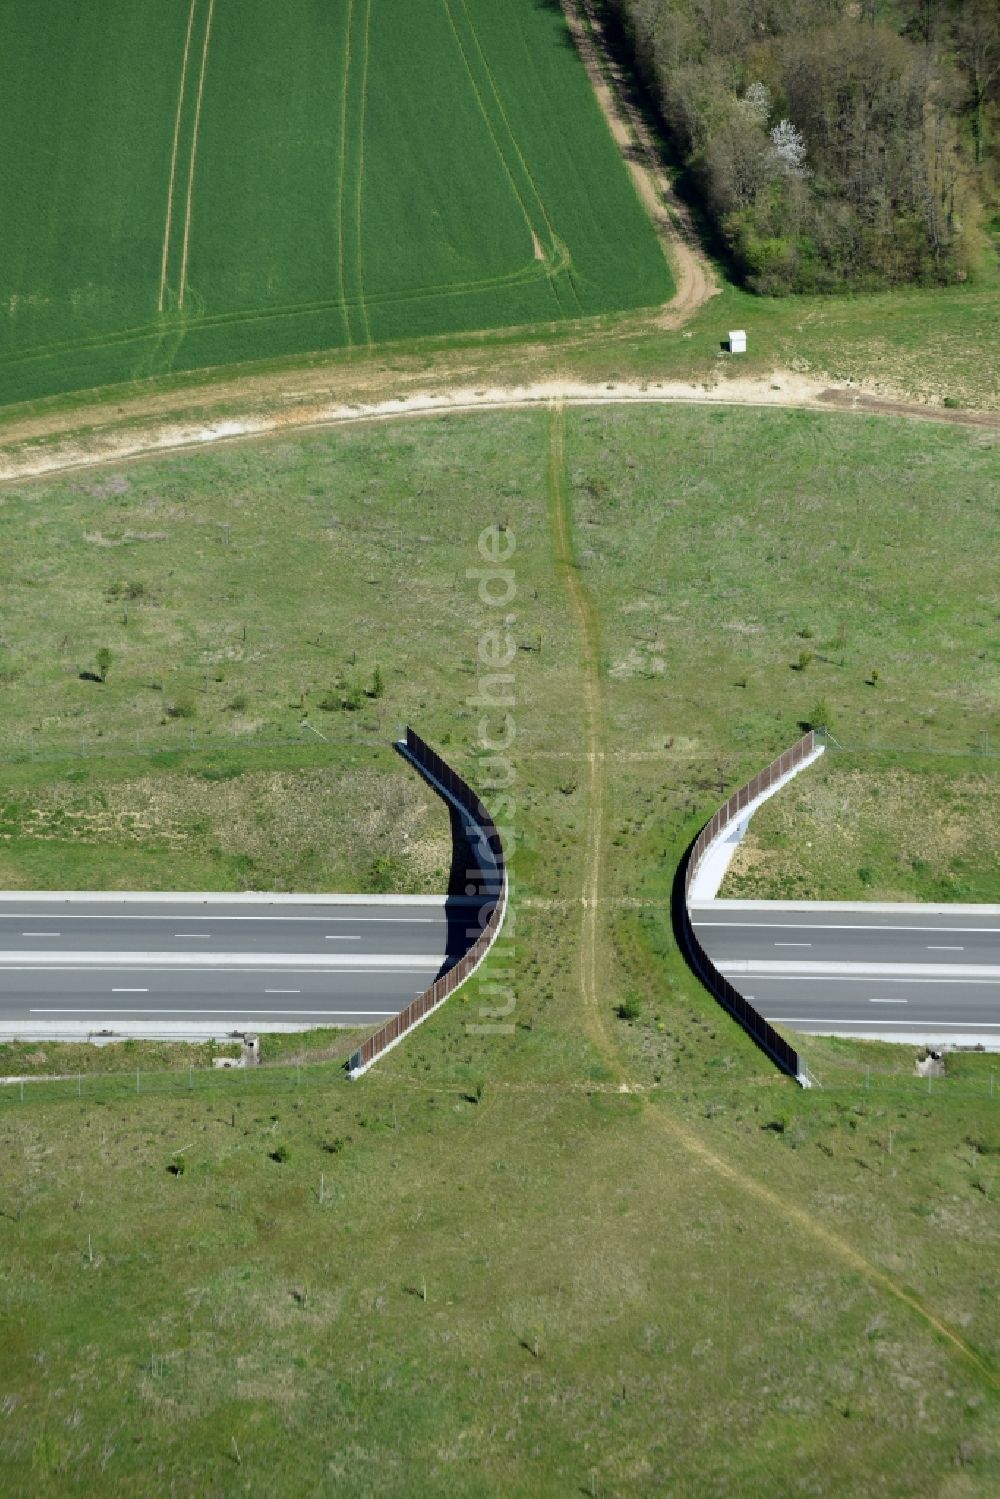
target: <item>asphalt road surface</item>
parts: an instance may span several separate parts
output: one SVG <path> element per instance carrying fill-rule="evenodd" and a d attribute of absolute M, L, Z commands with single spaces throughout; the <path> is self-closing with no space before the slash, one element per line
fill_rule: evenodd
<path fill-rule="evenodd" d="M 50 898 L 30 901 L 0 897 L 0 1026 L 33 1024 L 51 1035 L 61 1023 L 107 1028 L 161 1023 L 170 1030 L 213 1024 L 217 1030 L 265 1029 L 269 1023 L 301 1025 L 366 1025 L 391 1016 L 429 984 L 453 955 L 465 950 L 465 930 L 478 914 L 476 906 L 446 906 L 441 899 L 392 903 L 206 901 L 182 898 L 169 901 L 85 901 Z"/>
<path fill-rule="evenodd" d="M 692 917 L 699 940 L 715 964 L 776 1027 L 832 1034 L 929 1037 L 974 1036 L 1000 1043 L 1000 916 L 993 907 L 972 911 L 802 909 L 774 903 L 751 906 L 715 902 L 693 909 Z"/>

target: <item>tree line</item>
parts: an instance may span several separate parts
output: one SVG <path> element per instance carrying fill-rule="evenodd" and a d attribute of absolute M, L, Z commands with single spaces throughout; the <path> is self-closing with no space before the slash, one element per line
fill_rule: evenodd
<path fill-rule="evenodd" d="M 1000 4 L 995 0 L 608 0 L 657 103 L 669 141 L 689 175 L 739 276 L 754 290 L 771 294 L 869 288 L 905 283 L 931 284 L 964 278 L 980 261 L 998 209 L 998 151 L 1000 132 Z"/>

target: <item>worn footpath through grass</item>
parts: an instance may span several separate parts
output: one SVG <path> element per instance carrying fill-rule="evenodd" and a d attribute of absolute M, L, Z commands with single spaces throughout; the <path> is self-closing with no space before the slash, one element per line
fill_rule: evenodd
<path fill-rule="evenodd" d="M 583 819 L 584 862 L 579 951 L 580 983 L 586 1029 L 605 1057 L 614 1058 L 602 1012 L 600 904 L 603 893 L 602 864 L 605 813 L 604 718 L 599 660 L 600 645 L 598 621 L 591 598 L 581 583 L 575 559 L 566 449 L 566 417 L 564 408 L 556 404 L 549 415 L 546 478 L 552 517 L 554 556 L 571 614 L 576 620 L 582 694 L 581 746 L 586 766 L 587 797 Z"/>
<path fill-rule="evenodd" d="M 607 934 L 600 927 L 600 911 L 608 886 L 603 874 L 605 799 L 606 724 L 601 679 L 598 617 L 593 598 L 582 581 L 573 554 L 573 520 L 569 498 L 565 411 L 556 405 L 549 420 L 548 482 L 552 506 L 556 555 L 579 626 L 588 792 L 583 849 L 583 914 L 580 951 L 582 1001 L 588 1014 L 588 1028 L 613 1069 L 622 1060 L 612 1039 L 608 1009 L 599 1005 L 599 954 L 608 950 Z M 654 1109 L 649 1116 L 672 1140 L 707 1169 L 732 1182 L 796 1231 L 814 1240 L 823 1251 L 843 1261 L 910 1310 L 972 1366 L 994 1388 L 1000 1391 L 1000 1373 L 956 1331 L 901 1283 L 874 1264 L 844 1237 L 818 1222 L 813 1214 L 723 1158 L 671 1112 Z"/>

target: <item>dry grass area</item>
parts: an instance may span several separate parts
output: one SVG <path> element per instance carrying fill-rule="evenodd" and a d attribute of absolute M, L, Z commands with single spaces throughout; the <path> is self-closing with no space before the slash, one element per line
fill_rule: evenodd
<path fill-rule="evenodd" d="M 746 838 L 736 853 L 719 894 L 732 898 L 1000 902 L 1000 776 L 965 759 L 944 768 L 940 760 L 911 769 L 885 764 L 873 766 L 870 758 L 829 754 L 755 814 Z"/>
<path fill-rule="evenodd" d="M 236 888 L 285 890 L 308 884 L 316 889 L 351 890 L 361 883 L 374 888 L 396 886 L 417 893 L 446 887 L 451 855 L 449 827 L 438 803 L 418 778 L 400 774 L 383 751 L 378 765 L 338 764 L 279 770 L 244 770 L 207 763 L 200 773 L 99 776 L 98 783 L 62 779 L 27 787 L 0 807 L 0 879 L 7 888 L 33 888 L 44 875 L 55 881 L 66 867 L 102 887 L 128 889 L 147 856 L 177 881 L 201 871 L 229 877 Z"/>

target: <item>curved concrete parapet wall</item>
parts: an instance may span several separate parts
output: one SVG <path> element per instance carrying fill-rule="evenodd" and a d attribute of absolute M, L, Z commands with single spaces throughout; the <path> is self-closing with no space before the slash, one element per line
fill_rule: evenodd
<path fill-rule="evenodd" d="M 459 815 L 471 854 L 478 867 L 480 905 L 478 935 L 457 963 L 445 970 L 428 988 L 375 1033 L 349 1059 L 346 1067 L 352 1079 L 359 1077 L 447 999 L 481 965 L 501 929 L 506 911 L 508 882 L 503 846 L 494 820 L 471 787 L 409 727 L 397 748 Z"/>
<path fill-rule="evenodd" d="M 804 1086 L 811 1085 L 808 1074 L 796 1051 L 789 1044 L 712 963 L 696 936 L 690 914 L 691 891 L 703 860 L 729 826 L 746 816 L 747 809 L 816 754 L 815 733 L 811 731 L 734 793 L 703 828 L 689 851 L 683 871 L 683 898 L 680 916 L 685 950 L 692 967 L 712 994 L 780 1068 Z"/>

